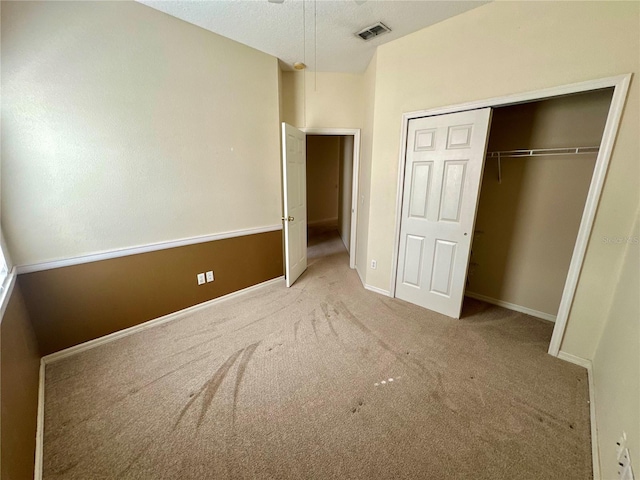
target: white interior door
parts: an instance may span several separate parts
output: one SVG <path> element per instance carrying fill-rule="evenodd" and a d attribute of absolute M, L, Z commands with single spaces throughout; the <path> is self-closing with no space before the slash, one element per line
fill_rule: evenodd
<path fill-rule="evenodd" d="M 286 284 L 289 288 L 307 268 L 307 217 L 306 194 L 306 135 L 298 129 L 282 122 L 283 161 L 284 227 L 285 261 Z"/>
<path fill-rule="evenodd" d="M 459 318 L 461 311 L 471 244 L 491 118 L 491 108 L 409 120 L 408 129 L 398 264 L 396 279 L 396 297 L 455 318 Z"/>

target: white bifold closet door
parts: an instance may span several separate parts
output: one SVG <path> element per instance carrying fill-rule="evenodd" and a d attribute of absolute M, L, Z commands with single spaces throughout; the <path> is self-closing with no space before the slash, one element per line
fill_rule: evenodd
<path fill-rule="evenodd" d="M 282 122 L 282 152 L 283 194 L 284 213 L 283 218 L 284 225 L 285 269 L 286 286 L 290 287 L 307 268 L 307 225 L 306 182 L 306 137 L 305 133 L 290 125 Z"/>
<path fill-rule="evenodd" d="M 488 108 L 478 110 L 409 120 L 408 128 L 402 212 L 396 281 L 396 297 L 454 318 L 460 318 L 469 258 L 492 111 Z"/>

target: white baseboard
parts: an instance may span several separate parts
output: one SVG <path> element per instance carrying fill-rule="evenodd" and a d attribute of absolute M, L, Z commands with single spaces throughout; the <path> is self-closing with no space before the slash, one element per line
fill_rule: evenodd
<path fill-rule="evenodd" d="M 535 317 L 552 322 L 556 322 L 556 316 L 543 312 L 542 312 L 501 300 L 475 293 L 466 291 L 464 294 L 465 296 L 492 304 Z"/>
<path fill-rule="evenodd" d="M 366 283 L 360 270 L 358 266 L 356 265 L 355 269 L 359 277 L 362 284 L 365 289 L 376 293 L 391 297 L 391 295 L 390 291 L 373 286 Z"/>
<path fill-rule="evenodd" d="M 44 364 L 48 364 L 76 354 L 133 334 L 143 330 L 176 320 L 203 309 L 261 288 L 283 281 L 284 275 L 252 286 L 251 286 L 205 302 L 145 322 L 71 347 L 42 357 Z"/>
<path fill-rule="evenodd" d="M 37 418 L 36 441 L 34 471 L 34 480 L 42 480 L 43 472 L 44 423 L 45 379 L 46 366 L 43 358 L 40 362 L 38 394 Z"/>
<path fill-rule="evenodd" d="M 366 284 L 364 284 L 364 288 L 367 290 L 390 297 L 391 297 L 391 295 L 389 291 L 381 288 Z"/>
<path fill-rule="evenodd" d="M 601 473 L 599 453 L 598 442 L 598 432 L 596 418 L 595 393 L 594 379 L 592 361 L 565 352 L 559 351 L 557 358 L 577 365 L 583 367 L 587 370 L 588 378 L 589 396 L 591 435 L 592 456 L 593 468 L 593 476 L 594 480 L 601 480 Z"/>
<path fill-rule="evenodd" d="M 350 256 L 350 247 L 348 239 L 346 242 L 345 240 L 342 236 L 341 232 L 340 235 L 343 245 L 344 245 L 347 252 Z"/>
<path fill-rule="evenodd" d="M 356 264 L 355 269 L 358 275 L 358 276 L 364 288 L 366 284 L 366 283 L 358 265 L 357 266 Z"/>
<path fill-rule="evenodd" d="M 592 368 L 592 362 L 589 360 L 573 355 L 563 351 L 560 351 L 557 357 L 558 358 L 573 364 L 578 365 L 590 371 Z"/>
<path fill-rule="evenodd" d="M 186 238 L 170 241 L 112 250 L 95 253 L 69 258 L 56 260 L 33 264 L 17 266 L 17 273 L 22 274 L 88 263 L 138 254 L 213 241 L 280 230 L 283 228 L 281 224 L 267 226 L 213 234 Z"/>

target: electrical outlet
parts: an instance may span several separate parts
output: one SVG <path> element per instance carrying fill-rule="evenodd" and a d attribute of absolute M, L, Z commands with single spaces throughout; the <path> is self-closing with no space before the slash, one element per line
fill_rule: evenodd
<path fill-rule="evenodd" d="M 214 280 L 214 275 L 213 271 L 207 271 L 206 274 L 206 282 L 213 282 Z"/>
<path fill-rule="evenodd" d="M 205 283 L 205 275 L 204 273 L 201 273 L 197 274 L 197 279 L 198 285 L 201 285 Z"/>
<path fill-rule="evenodd" d="M 371 267 L 372 269 L 376 269 L 377 267 L 377 261 L 375 260 L 371 260 Z"/>

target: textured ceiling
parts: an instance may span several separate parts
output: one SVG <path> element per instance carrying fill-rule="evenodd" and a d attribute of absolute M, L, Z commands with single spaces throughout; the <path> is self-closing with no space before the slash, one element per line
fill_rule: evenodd
<path fill-rule="evenodd" d="M 306 63 L 310 70 L 330 72 L 361 72 L 365 70 L 377 46 L 487 3 L 478 1 L 382 0 L 316 0 L 286 0 L 281 4 L 271 3 L 266 0 L 138 0 L 139 2 L 158 10 L 277 57 L 289 68 L 297 61 Z M 379 21 L 390 27 L 392 31 L 366 42 L 353 34 Z"/>

